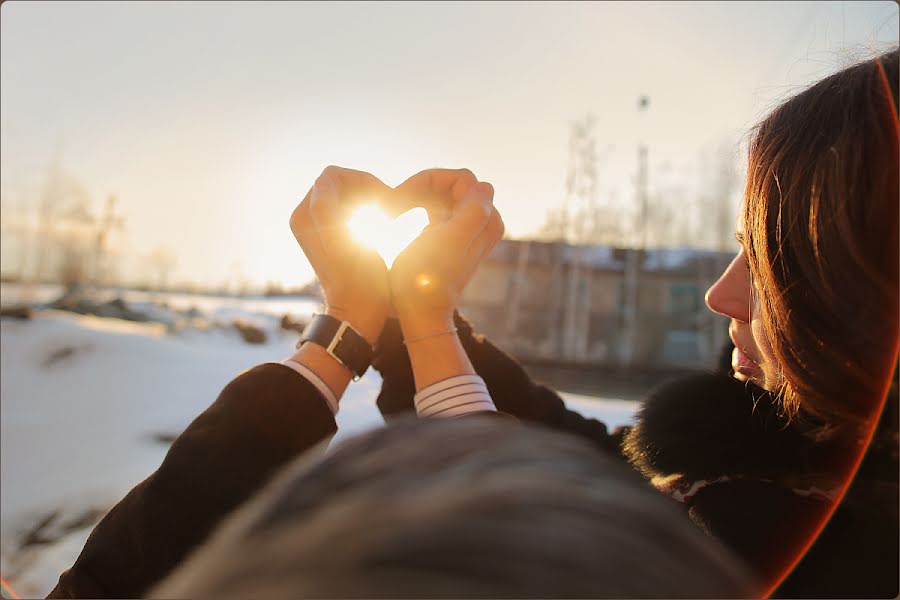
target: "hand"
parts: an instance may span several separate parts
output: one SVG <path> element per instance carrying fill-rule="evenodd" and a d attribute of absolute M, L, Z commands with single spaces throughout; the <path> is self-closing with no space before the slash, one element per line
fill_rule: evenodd
<path fill-rule="evenodd" d="M 378 338 L 390 307 L 390 292 L 387 268 L 378 253 L 355 242 L 351 237 L 346 222 L 351 210 L 357 203 L 379 201 L 390 213 L 397 203 L 391 188 L 369 173 L 329 166 L 320 175 L 311 189 L 293 212 L 290 221 L 291 230 L 313 268 L 323 289 L 327 314 L 350 323 L 373 346 Z"/>
<path fill-rule="evenodd" d="M 482 260 L 493 248 L 504 233 L 503 221 L 493 205 L 493 188 L 488 182 L 479 183 L 471 171 L 434 169 L 424 171 L 410 178 L 395 190 L 401 202 L 420 205 L 427 199 L 438 199 L 450 215 L 443 221 L 436 218 L 436 210 L 430 207 L 431 224 L 395 260 L 389 274 L 392 301 L 407 339 L 445 331 L 453 326 L 453 314 L 464 288 Z"/>

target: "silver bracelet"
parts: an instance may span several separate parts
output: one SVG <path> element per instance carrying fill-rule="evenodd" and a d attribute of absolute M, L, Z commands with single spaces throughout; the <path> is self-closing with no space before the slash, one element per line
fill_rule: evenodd
<path fill-rule="evenodd" d="M 403 343 L 405 345 L 427 339 L 444 335 L 457 333 L 458 329 L 454 325 L 451 329 L 423 336 L 409 340 L 404 340 Z"/>

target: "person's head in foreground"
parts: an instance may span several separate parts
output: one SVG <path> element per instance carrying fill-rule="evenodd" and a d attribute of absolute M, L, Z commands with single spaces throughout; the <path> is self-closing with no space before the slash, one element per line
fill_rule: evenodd
<path fill-rule="evenodd" d="M 301 461 L 289 468 L 258 497 L 227 522 L 212 539 L 149 595 L 164 598 L 431 597 L 745 597 L 756 591 L 742 568 L 723 547 L 707 537 L 668 501 L 651 489 L 635 472 L 600 453 L 586 441 L 496 418 L 474 418 L 402 422 L 349 440 L 322 459 Z"/>
<path fill-rule="evenodd" d="M 877 412 L 894 366 L 898 329 L 898 134 L 897 123 L 898 54 L 897 49 L 844 69 L 787 100 L 758 125 L 750 146 L 747 182 L 737 228 L 740 252 L 707 294 L 709 308 L 731 318 L 730 335 L 735 346 L 732 365 L 736 377 L 776 393 L 787 416 L 799 415 L 858 435 Z"/>

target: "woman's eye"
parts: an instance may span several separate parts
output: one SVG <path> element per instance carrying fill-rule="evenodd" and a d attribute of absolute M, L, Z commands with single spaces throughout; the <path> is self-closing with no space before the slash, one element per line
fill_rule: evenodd
<path fill-rule="evenodd" d="M 743 248 L 740 253 L 743 260 L 744 265 L 747 270 L 750 281 L 751 286 L 751 290 L 755 289 L 756 282 L 754 278 L 750 263 L 749 256 Z"/>

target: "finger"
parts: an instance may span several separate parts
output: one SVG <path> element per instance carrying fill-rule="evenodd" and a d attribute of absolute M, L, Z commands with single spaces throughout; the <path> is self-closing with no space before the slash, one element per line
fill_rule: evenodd
<path fill-rule="evenodd" d="M 320 177 L 326 177 L 334 183 L 335 193 L 344 207 L 342 210 L 349 212 L 355 206 L 372 203 L 377 204 L 393 217 L 413 207 L 405 205 L 389 186 L 370 173 L 331 165 L 324 169 Z"/>
<path fill-rule="evenodd" d="M 364 188 L 372 186 L 387 189 L 391 189 L 371 173 L 330 165 L 323 170 L 322 175 L 326 176 L 332 180 L 337 186 L 345 191 L 352 188 Z"/>
<path fill-rule="evenodd" d="M 478 181 L 473 172 L 468 169 L 447 169 L 433 168 L 424 170 L 410 177 L 398 186 L 397 190 L 412 193 L 432 192 L 437 194 L 450 195 L 462 199 L 471 187 L 475 185 Z"/>
<path fill-rule="evenodd" d="M 327 280 L 325 253 L 309 212 L 309 192 L 294 210 L 290 218 L 290 228 L 301 249 L 320 280 Z"/>
<path fill-rule="evenodd" d="M 439 224 L 445 222 L 450 218 L 452 211 L 447 202 L 443 200 L 434 200 L 429 202 L 425 202 L 425 208 L 428 218 L 430 224 Z"/>
<path fill-rule="evenodd" d="M 309 210 L 313 225 L 318 231 L 334 229 L 338 229 L 345 225 L 349 212 L 349 207 L 341 202 L 337 185 L 329 172 L 330 166 L 316 179 L 310 194 Z"/>
<path fill-rule="evenodd" d="M 371 174 L 329 165 L 322 173 L 292 214 L 290 219 L 291 229 L 298 243 L 321 281 L 326 282 L 333 267 L 329 258 L 344 258 L 355 249 L 360 250 L 359 254 L 368 254 L 350 242 L 346 223 L 354 198 L 373 197 L 386 200 L 390 198 L 390 188 Z M 359 256 L 355 263 L 371 263 L 371 256 Z"/>
<path fill-rule="evenodd" d="M 339 277 L 347 273 L 338 273 L 349 267 L 355 270 L 363 260 L 369 264 L 369 250 L 354 242 L 347 225 L 347 220 L 353 207 L 342 200 L 337 188 L 329 173 L 324 173 L 317 179 L 310 193 L 309 210 L 314 236 L 321 251 L 325 271 L 335 270 L 335 277 Z"/>
<path fill-rule="evenodd" d="M 419 206 L 423 206 L 428 210 L 430 218 L 434 216 L 433 223 L 442 220 L 442 209 L 446 209 L 461 201 L 469 191 L 478 181 L 474 174 L 468 169 L 427 169 L 412 176 L 395 188 L 398 195 Z"/>
<path fill-rule="evenodd" d="M 467 254 L 467 261 L 472 262 L 477 264 L 485 258 L 493 249 L 502 237 L 505 231 L 505 227 L 500 214 L 495 208 L 489 219 L 488 223 L 479 235 L 472 243 Z"/>
<path fill-rule="evenodd" d="M 447 233 L 461 245 L 462 254 L 461 259 L 468 253 L 469 246 L 480 234 L 487 225 L 494 210 L 493 203 L 494 188 L 488 182 L 481 182 L 472 187 L 462 202 L 455 206 L 450 218 L 443 227 Z"/>
<path fill-rule="evenodd" d="M 470 280 L 482 262 L 492 252 L 496 245 L 503 236 L 505 229 L 501 216 L 495 208 L 488 223 L 479 235 L 472 243 L 466 256 L 460 279 L 460 291 Z"/>

